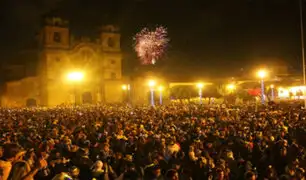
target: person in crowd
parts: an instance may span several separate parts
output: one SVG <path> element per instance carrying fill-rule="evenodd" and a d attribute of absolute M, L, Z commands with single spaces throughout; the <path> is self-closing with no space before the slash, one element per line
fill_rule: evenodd
<path fill-rule="evenodd" d="M 0 108 L 0 180 L 53 180 L 101 180 L 200 180 L 204 179 L 219 180 L 250 180 L 305 179 L 306 157 L 305 149 L 306 125 L 306 113 L 301 109 L 294 107 L 279 106 L 256 108 L 242 104 L 238 108 L 218 106 L 202 106 L 191 104 L 172 104 L 151 108 L 144 106 L 135 107 L 120 105 L 108 105 L 60 106 L 53 108 L 24 108 L 16 109 Z"/>

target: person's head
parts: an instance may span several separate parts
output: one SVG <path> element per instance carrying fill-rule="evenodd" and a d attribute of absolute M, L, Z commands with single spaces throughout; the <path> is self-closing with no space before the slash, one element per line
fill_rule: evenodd
<path fill-rule="evenodd" d="M 73 178 L 71 177 L 66 173 L 63 172 L 64 173 L 57 174 L 54 178 L 53 176 L 52 180 L 69 180 Z"/>
<path fill-rule="evenodd" d="M 18 161 L 20 162 L 16 162 L 13 166 L 9 175 L 9 178 L 7 179 L 14 180 L 19 180 L 25 177 L 30 171 L 31 170 L 29 165 L 24 161 Z"/>
<path fill-rule="evenodd" d="M 169 141 L 169 145 L 171 146 L 175 145 L 175 141 L 172 139 L 170 140 Z"/>
<path fill-rule="evenodd" d="M 189 149 L 190 152 L 193 152 L 194 150 L 194 146 L 190 146 Z"/>
<path fill-rule="evenodd" d="M 305 170 L 302 168 L 298 168 L 296 172 L 296 177 L 301 180 L 304 180 L 305 178 Z"/>
<path fill-rule="evenodd" d="M 296 170 L 295 166 L 291 165 L 288 165 L 286 169 L 288 175 L 289 173 L 290 176 L 294 176 L 296 172 Z"/>
<path fill-rule="evenodd" d="M 161 170 L 159 166 L 157 166 L 153 168 L 153 174 L 157 177 L 159 177 L 161 174 Z"/>
<path fill-rule="evenodd" d="M 227 158 L 232 159 L 234 159 L 234 156 L 232 151 L 228 151 L 226 154 Z"/>
<path fill-rule="evenodd" d="M 97 160 L 93 166 L 93 169 L 96 170 L 101 170 L 103 167 L 103 162 L 99 160 L 98 161 Z"/>
<path fill-rule="evenodd" d="M 78 177 L 80 172 L 79 168 L 78 168 L 75 166 L 73 166 L 70 170 L 70 175 L 73 177 Z"/>
<path fill-rule="evenodd" d="M 124 135 L 124 131 L 123 130 L 119 130 L 118 134 L 120 135 Z"/>
<path fill-rule="evenodd" d="M 115 157 L 118 161 L 119 160 L 123 158 L 123 157 L 122 153 L 118 152 L 116 152 Z"/>
<path fill-rule="evenodd" d="M 159 164 L 159 160 L 157 156 L 156 158 L 155 158 L 152 160 L 153 164 Z"/>
<path fill-rule="evenodd" d="M 224 171 L 222 169 L 218 168 L 216 171 L 216 175 L 218 180 L 223 180 L 224 178 Z"/>
<path fill-rule="evenodd" d="M 202 156 L 201 158 L 200 156 L 199 162 L 200 160 L 200 164 L 206 166 L 207 164 L 207 159 L 206 158 Z"/>
<path fill-rule="evenodd" d="M 287 149 L 285 147 L 281 149 L 281 156 L 286 156 L 287 154 Z"/>
<path fill-rule="evenodd" d="M 214 168 L 215 166 L 214 160 L 211 158 L 209 158 L 208 163 L 208 164 L 210 168 Z"/>
<path fill-rule="evenodd" d="M 105 143 L 103 146 L 103 150 L 107 152 L 110 150 L 109 144 Z"/>
<path fill-rule="evenodd" d="M 125 161 L 129 162 L 133 162 L 133 156 L 129 154 L 127 154 L 124 159 Z"/>
<path fill-rule="evenodd" d="M 166 179 L 169 180 L 179 180 L 179 175 L 177 171 L 172 169 L 170 170 L 168 170 L 166 174 Z"/>
<path fill-rule="evenodd" d="M 3 158 L 8 161 L 14 161 L 18 160 L 22 158 L 24 154 L 21 150 L 21 148 L 16 144 L 5 144 L 3 147 Z"/>
<path fill-rule="evenodd" d="M 213 146 L 213 144 L 211 143 L 207 143 L 207 148 L 212 148 Z"/>
<path fill-rule="evenodd" d="M 245 173 L 245 180 L 256 180 L 256 176 L 254 172 L 250 171 L 249 171 Z"/>
<path fill-rule="evenodd" d="M 181 164 L 179 160 L 174 160 L 172 164 L 172 168 L 175 170 L 179 170 L 181 168 Z"/>

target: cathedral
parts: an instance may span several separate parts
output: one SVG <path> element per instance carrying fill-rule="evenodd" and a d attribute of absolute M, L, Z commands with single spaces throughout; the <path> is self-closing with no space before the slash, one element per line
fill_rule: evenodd
<path fill-rule="evenodd" d="M 31 76 L 15 81 L 7 82 L 5 88 L 5 92 L 2 98 L 2 107 L 43 106 L 54 106 L 63 104 L 104 103 L 117 103 L 122 102 L 122 69 L 121 65 L 122 57 L 120 45 L 120 33 L 117 27 L 110 25 L 102 27 L 98 38 L 93 41 L 87 38 L 73 39 L 69 27 L 69 22 L 57 17 L 46 17 L 37 38 L 38 42 L 38 47 L 36 55 L 37 59 L 37 66 L 35 76 Z M 80 72 L 84 77 L 78 81 L 70 81 L 67 77 L 70 72 Z"/>

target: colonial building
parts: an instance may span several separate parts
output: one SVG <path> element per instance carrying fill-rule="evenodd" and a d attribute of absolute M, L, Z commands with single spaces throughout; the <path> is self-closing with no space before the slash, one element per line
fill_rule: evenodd
<path fill-rule="evenodd" d="M 6 83 L 6 89 L 2 101 L 2 106 L 23 106 L 30 105 L 52 106 L 69 103 L 93 103 L 100 102 L 113 103 L 122 102 L 122 89 L 121 91 L 122 77 L 120 39 L 119 28 L 112 26 L 105 26 L 101 29 L 100 36 L 94 41 L 87 38 L 76 40 L 71 38 L 68 22 L 60 18 L 54 17 L 48 17 L 44 19 L 44 24 L 38 36 L 38 48 L 36 52 L 37 62 L 37 70 L 35 76 L 28 77 L 15 81 Z M 67 79 L 67 73 L 76 71 L 84 73 L 84 78 L 80 81 L 76 82 L 72 82 Z"/>

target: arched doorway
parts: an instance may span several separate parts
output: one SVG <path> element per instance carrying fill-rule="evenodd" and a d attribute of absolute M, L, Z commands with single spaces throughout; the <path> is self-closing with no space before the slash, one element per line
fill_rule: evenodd
<path fill-rule="evenodd" d="M 93 100 L 92 99 L 92 94 L 90 92 L 86 92 L 82 94 L 82 100 L 84 104 L 91 104 Z"/>
<path fill-rule="evenodd" d="M 26 100 L 26 106 L 28 107 L 32 107 L 37 106 L 37 103 L 35 99 L 31 98 L 30 98 Z"/>

